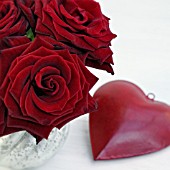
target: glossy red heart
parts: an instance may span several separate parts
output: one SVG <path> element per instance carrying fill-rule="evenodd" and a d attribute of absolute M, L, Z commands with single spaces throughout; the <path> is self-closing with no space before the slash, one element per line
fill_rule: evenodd
<path fill-rule="evenodd" d="M 126 81 L 122 81 L 113 81 L 106 84 L 99 88 L 94 95 L 94 97 L 98 103 L 98 110 L 95 112 L 90 114 L 90 133 L 92 149 L 93 155 L 95 160 L 100 160 L 121 158 L 134 156 L 141 155 L 157 151 L 169 145 L 170 143 L 170 106 L 161 102 L 156 101 L 146 96 L 142 90 L 134 84 Z"/>

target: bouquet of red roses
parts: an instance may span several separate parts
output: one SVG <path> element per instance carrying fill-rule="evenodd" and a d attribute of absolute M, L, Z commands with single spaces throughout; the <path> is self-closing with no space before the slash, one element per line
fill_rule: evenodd
<path fill-rule="evenodd" d="M 110 45 L 111 40 L 117 36 L 109 30 L 109 19 L 102 14 L 99 4 L 92 0 L 1 0 L 0 3 L 0 136 L 23 130 L 27 131 L 38 139 L 47 138 L 49 134 L 54 127 L 60 128 L 68 122 L 73 119 L 88 112 L 91 112 L 97 108 L 96 103 L 89 93 L 89 91 L 98 79 L 84 66 L 88 66 L 104 70 L 113 74 L 112 65 L 112 52 Z"/>

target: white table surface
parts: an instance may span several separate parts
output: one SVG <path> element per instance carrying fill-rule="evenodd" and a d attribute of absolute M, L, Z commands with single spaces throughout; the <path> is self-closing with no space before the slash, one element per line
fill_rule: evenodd
<path fill-rule="evenodd" d="M 106 82 L 119 79 L 129 80 L 138 85 L 144 90 L 147 95 L 150 91 L 156 95 L 156 100 L 160 100 L 170 104 L 170 0 L 98 0 L 102 7 L 104 13 L 111 18 L 111 29 L 118 35 L 117 39 L 113 41 L 114 58 L 115 64 L 114 68 L 115 72 L 115 76 L 112 76 L 103 71 L 98 71 L 94 69 L 90 69 L 94 74 L 100 78 L 99 82 L 95 86 L 91 91 L 92 95 L 96 89 Z M 79 170 L 77 169 L 86 170 L 109 170 L 113 169 L 118 170 L 170 170 L 170 147 L 158 152 L 148 155 L 125 159 L 106 161 L 93 161 L 91 150 L 89 135 L 88 115 L 85 115 L 71 122 L 69 135 L 65 144 L 61 150 L 49 161 L 44 165 L 38 168 L 32 169 L 30 170 Z M 7 170 L 6 168 L 0 167 L 0 170 Z"/>

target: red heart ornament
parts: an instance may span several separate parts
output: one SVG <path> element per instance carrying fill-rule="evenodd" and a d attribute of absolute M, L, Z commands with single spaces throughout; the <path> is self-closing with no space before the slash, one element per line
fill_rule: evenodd
<path fill-rule="evenodd" d="M 95 160 L 103 160 L 121 158 L 130 157 L 149 153 L 154 152 L 166 147 L 170 144 L 170 107 L 166 104 L 161 102 L 155 101 L 144 94 L 144 92 L 138 87 L 136 85 L 126 81 L 113 81 L 106 84 L 97 90 L 94 96 L 98 104 L 98 110 L 95 112 L 90 114 L 90 133 L 92 149 L 93 155 Z"/>

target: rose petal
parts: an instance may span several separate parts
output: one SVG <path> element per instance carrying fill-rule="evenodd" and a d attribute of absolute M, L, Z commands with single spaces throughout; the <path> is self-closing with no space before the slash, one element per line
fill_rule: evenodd
<path fill-rule="evenodd" d="M 80 8 L 84 9 L 90 13 L 95 17 L 93 18 L 101 18 L 102 15 L 99 3 L 95 1 L 89 0 L 87 3 L 87 0 L 80 0 L 82 1 L 78 0 L 74 0 Z"/>
<path fill-rule="evenodd" d="M 51 1 L 44 9 L 46 17 L 44 15 L 43 22 L 43 23 L 47 23 L 46 22 L 45 18 L 49 18 L 49 14 L 50 16 L 54 16 L 52 18 L 53 21 L 54 19 L 53 26 L 55 22 L 56 23 L 60 25 L 62 27 L 68 28 L 68 29 L 72 31 L 77 31 L 69 25 L 63 21 L 62 16 L 61 17 L 59 7 L 58 3 L 57 5 L 58 1 Z M 54 25 L 52 28 L 54 29 Z M 50 29 L 52 30 L 51 27 Z"/>
<path fill-rule="evenodd" d="M 80 114 L 82 115 L 88 112 L 92 112 L 96 110 L 97 108 L 97 104 L 94 100 L 95 99 L 91 98 L 92 100 L 89 100 L 89 104 L 88 111 L 87 109 L 84 113 Z M 57 129 L 58 127 L 59 129 L 72 120 L 78 117 L 79 116 L 81 115 L 76 114 L 78 115 L 75 115 L 71 116 L 64 120 L 65 121 L 59 122 L 61 123 L 57 125 Z"/>
<path fill-rule="evenodd" d="M 91 73 L 88 69 L 85 68 L 87 67 L 83 67 L 83 63 L 79 60 L 79 58 L 74 57 L 75 61 L 77 61 L 78 62 L 79 70 L 82 75 L 81 76 L 86 78 L 86 80 L 89 84 L 90 88 L 89 86 L 89 90 L 95 85 L 98 80 L 98 78 Z"/>
<path fill-rule="evenodd" d="M 29 43 L 31 41 L 25 36 L 9 36 L 11 37 L 6 37 L 0 40 L 0 50 L 5 50 L 3 49 L 14 47 L 25 44 Z"/>
<path fill-rule="evenodd" d="M 20 119 L 28 120 L 29 122 L 29 120 L 34 122 L 35 120 L 33 118 L 29 117 L 23 117 L 23 115 L 21 111 L 19 106 L 10 93 L 6 93 L 4 100 L 5 105 L 6 105 L 8 110 L 8 114 L 13 117 Z M 8 87 L 8 92 L 11 87 L 11 83 Z"/>
<path fill-rule="evenodd" d="M 32 9 L 34 4 L 34 0 L 23 0 L 25 1 L 21 0 L 17 0 L 17 4 L 22 11 L 26 17 L 27 20 L 28 18 L 29 23 L 33 29 L 35 26 L 35 16 L 33 14 L 33 10 Z"/>
<path fill-rule="evenodd" d="M 57 128 L 60 128 L 68 122 L 73 119 L 77 117 L 86 113 L 87 113 L 88 109 L 88 95 L 86 96 L 88 90 L 89 92 L 89 86 L 87 83 L 84 87 L 84 89 L 82 89 L 84 94 L 83 98 L 79 101 L 77 102 L 75 107 L 72 113 L 70 114 L 68 114 L 57 120 L 53 123 Z"/>
<path fill-rule="evenodd" d="M 72 42 L 72 43 L 80 48 L 82 48 L 88 50 L 93 50 L 92 46 L 91 45 L 86 43 L 83 39 L 79 38 L 75 33 L 72 34 L 68 32 L 68 31 L 64 29 L 60 26 L 54 23 L 54 26 L 59 35 L 64 37 L 66 39 Z M 57 37 L 56 38 L 57 40 Z"/>
<path fill-rule="evenodd" d="M 0 51 L 0 85 L 1 85 L 3 81 L 6 76 L 9 69 L 11 65 L 11 64 L 15 58 L 21 54 L 25 49 L 26 48 L 29 46 L 29 43 L 21 45 L 20 46 L 14 47 L 10 49 Z M 11 55 L 12 54 L 14 55 Z"/>
<path fill-rule="evenodd" d="M 9 127 L 8 128 L 5 124 L 4 129 L 4 130 L 2 134 L 0 132 L 0 137 L 2 137 L 6 135 L 7 135 L 20 131 L 24 130 L 23 129 L 12 127 L 13 128 Z"/>
<path fill-rule="evenodd" d="M 7 123 L 9 124 L 6 124 L 10 127 L 12 127 L 26 130 L 30 132 L 30 133 L 34 135 L 34 134 L 39 136 L 40 137 L 48 139 L 48 137 L 50 133 L 53 128 L 53 126 L 45 126 L 32 122 L 27 120 L 23 120 L 17 119 L 10 117 L 8 117 L 8 121 Z"/>
<path fill-rule="evenodd" d="M 62 56 L 56 55 L 50 55 L 52 56 L 48 56 L 43 58 L 36 62 L 31 72 L 31 79 L 33 79 L 33 78 L 36 74 L 39 71 L 43 68 L 47 66 L 51 66 L 56 68 L 61 71 L 62 78 L 63 76 L 67 84 L 69 83 L 71 78 L 70 69 L 68 65 L 67 66 L 67 62 L 65 62 L 63 58 L 60 57 Z"/>
<path fill-rule="evenodd" d="M 88 36 L 83 35 L 84 40 L 89 44 L 90 44 L 96 49 L 100 48 L 104 46 L 104 47 L 109 45 L 108 42 L 103 42 L 98 39 Z"/>
<path fill-rule="evenodd" d="M 19 59 L 18 58 L 18 62 L 16 59 L 16 64 L 13 68 L 13 70 L 12 68 L 8 74 L 9 77 L 13 82 L 20 71 L 27 67 L 32 68 L 29 66 L 33 66 L 35 63 L 40 57 L 31 55 L 26 56 L 28 57 L 23 57 Z"/>
<path fill-rule="evenodd" d="M 37 87 L 43 90 L 48 92 L 50 90 L 51 92 L 50 85 L 51 84 L 47 84 L 51 82 L 46 80 L 50 79 L 48 77 L 48 76 L 53 75 L 60 75 L 60 70 L 59 70 L 56 68 L 49 66 L 43 68 L 36 74 L 35 79 L 35 80 Z"/>
<path fill-rule="evenodd" d="M 66 115 L 72 113 L 74 108 L 75 108 L 77 101 L 79 101 L 83 96 L 81 91 L 80 91 L 77 93 L 68 100 L 64 108 L 60 111 L 51 112 L 51 113 L 49 114 L 54 115 L 61 117 Z M 55 120 L 59 119 L 58 118 L 57 116 Z"/>
<path fill-rule="evenodd" d="M 6 124 L 5 126 L 5 107 L 3 102 L 0 98 L 0 134 L 3 134 Z"/>
<path fill-rule="evenodd" d="M 28 80 L 23 89 L 20 97 L 20 105 L 21 111 L 23 115 L 24 116 L 28 116 L 28 115 L 25 108 L 25 103 L 28 92 L 29 94 L 30 85 L 31 81 L 29 80 Z"/>
<path fill-rule="evenodd" d="M 43 40 L 38 36 L 37 36 L 31 44 L 26 49 L 22 54 L 22 55 L 27 54 L 31 52 L 33 53 L 31 54 L 36 54 L 36 52 L 41 54 L 43 56 L 47 55 L 46 50 L 47 49 L 54 49 L 54 46 L 49 43 L 48 42 Z M 36 50 L 40 48 L 41 48 L 43 49 L 41 50 Z M 46 49 L 44 48 L 42 47 L 46 47 Z"/>
<path fill-rule="evenodd" d="M 36 26 L 36 33 L 39 33 L 41 36 L 41 34 L 46 35 L 53 37 L 56 37 L 57 36 L 55 32 L 54 30 L 54 32 L 49 29 L 52 29 L 54 27 L 52 23 L 52 25 L 50 28 L 49 25 L 45 24 L 47 25 L 43 24 L 43 21 L 39 18 L 38 18 Z"/>
<path fill-rule="evenodd" d="M 38 95 L 38 93 L 37 94 L 39 98 L 48 103 L 55 102 L 58 100 L 60 100 L 63 96 L 65 92 L 66 84 L 65 80 L 60 76 L 56 75 L 52 75 L 47 77 L 43 80 L 45 81 L 48 81 L 49 83 L 47 84 L 50 84 L 51 81 L 55 87 L 46 89 L 44 90 L 43 88 L 42 93 L 41 95 Z M 38 91 L 38 89 L 35 89 L 36 92 L 36 90 Z"/>
<path fill-rule="evenodd" d="M 86 66 L 87 66 L 99 69 L 104 70 L 105 70 L 113 75 L 114 73 L 112 66 L 108 63 L 104 62 L 103 64 L 102 62 L 102 65 L 97 62 L 94 60 L 89 60 L 87 57 L 86 62 Z"/>
<path fill-rule="evenodd" d="M 10 92 L 18 104 L 20 103 L 20 98 L 23 88 L 27 82 L 28 78 L 30 77 L 31 69 L 33 66 L 29 66 L 25 68 L 18 73 L 13 83 L 12 82 L 12 87 L 10 88 Z"/>
<path fill-rule="evenodd" d="M 28 116 L 30 116 L 36 120 L 36 122 L 42 125 L 51 125 L 52 123 L 55 119 L 55 117 L 48 112 L 43 112 L 45 111 L 41 110 L 34 105 L 36 104 L 34 104 L 32 99 L 30 97 L 29 101 L 27 98 L 27 103 L 25 103 L 25 105 L 26 109 L 25 107 Z M 31 96 L 31 93 L 27 94 L 29 95 L 30 94 Z"/>
<path fill-rule="evenodd" d="M 62 110 L 65 105 L 69 99 L 70 95 L 69 96 L 69 92 L 67 88 L 65 88 L 65 94 L 64 92 L 63 97 L 58 100 L 57 100 L 54 102 L 48 103 L 50 102 L 46 102 L 40 99 L 35 93 L 31 87 L 30 91 L 27 96 L 26 101 L 27 101 L 26 104 L 26 110 L 29 110 L 29 106 L 30 107 L 27 103 L 30 101 L 28 100 L 32 100 L 34 101 L 34 105 L 38 108 L 46 112 L 52 112 Z M 29 114 L 28 111 L 27 113 Z"/>

